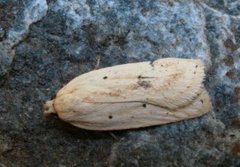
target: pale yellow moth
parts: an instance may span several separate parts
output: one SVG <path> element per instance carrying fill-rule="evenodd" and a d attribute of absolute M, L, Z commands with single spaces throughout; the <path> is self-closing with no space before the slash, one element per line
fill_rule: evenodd
<path fill-rule="evenodd" d="M 53 113 L 57 114 L 59 118 L 75 126 L 86 129 L 93 130 L 119 130 L 144 127 L 169 123 L 200 116 L 211 110 L 211 103 L 208 94 L 203 85 L 204 75 L 204 66 L 201 60 L 191 59 L 168 58 L 160 59 L 153 62 L 145 62 L 126 64 L 105 68 L 89 72 L 79 76 L 71 81 L 58 92 L 55 99 L 46 102 L 44 114 L 47 115 Z"/>

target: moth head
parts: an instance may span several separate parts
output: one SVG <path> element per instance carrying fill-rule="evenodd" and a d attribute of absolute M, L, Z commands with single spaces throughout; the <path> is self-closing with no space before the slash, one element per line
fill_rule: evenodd
<path fill-rule="evenodd" d="M 43 111 L 44 116 L 49 116 L 51 114 L 56 114 L 56 112 L 53 105 L 53 100 L 49 101 L 48 101 L 44 104 L 43 109 L 44 107 L 44 113 Z"/>

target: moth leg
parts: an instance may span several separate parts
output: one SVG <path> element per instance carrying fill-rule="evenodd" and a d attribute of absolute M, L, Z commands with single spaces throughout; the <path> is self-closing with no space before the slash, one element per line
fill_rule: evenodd
<path fill-rule="evenodd" d="M 97 58 L 97 60 L 94 70 L 98 70 L 99 69 L 101 57 L 99 56 L 97 56 L 96 60 Z"/>
<path fill-rule="evenodd" d="M 110 136 L 114 138 L 115 140 L 119 140 L 119 139 L 113 132 L 109 132 Z"/>

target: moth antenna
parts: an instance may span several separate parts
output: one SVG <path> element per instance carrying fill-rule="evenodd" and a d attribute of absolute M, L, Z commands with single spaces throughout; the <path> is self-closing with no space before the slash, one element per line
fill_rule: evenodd
<path fill-rule="evenodd" d="M 44 113 L 43 111 L 44 116 L 49 116 L 51 114 L 56 114 L 56 112 L 53 105 L 53 100 L 49 100 L 51 101 L 47 101 L 44 105 Z"/>

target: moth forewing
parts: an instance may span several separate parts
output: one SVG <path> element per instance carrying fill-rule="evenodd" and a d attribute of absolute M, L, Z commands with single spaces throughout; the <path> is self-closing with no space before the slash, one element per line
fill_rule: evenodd
<path fill-rule="evenodd" d="M 126 64 L 101 69 L 86 73 L 77 77 L 71 81 L 63 88 L 58 92 L 56 98 L 50 103 L 53 107 L 47 112 L 54 110 L 61 119 L 78 127 L 94 130 L 117 130 L 144 127 L 174 122 L 199 116 L 207 112 L 211 109 L 211 105 L 209 97 L 202 83 L 204 78 L 204 67 L 202 62 L 198 60 L 171 58 L 160 59 L 154 62 L 146 62 Z"/>

